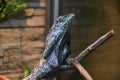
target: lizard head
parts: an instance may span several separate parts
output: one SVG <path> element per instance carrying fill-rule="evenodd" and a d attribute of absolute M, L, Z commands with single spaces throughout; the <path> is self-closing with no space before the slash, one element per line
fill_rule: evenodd
<path fill-rule="evenodd" d="M 71 14 L 67 14 L 59 17 L 56 21 L 52 27 L 56 29 L 57 31 L 62 30 L 60 31 L 64 31 L 69 28 L 69 25 L 73 19 L 74 15 L 73 13 L 69 13 Z"/>
<path fill-rule="evenodd" d="M 47 45 L 51 45 L 52 44 L 51 41 L 56 41 L 60 38 L 62 37 L 60 36 L 64 36 L 64 35 L 67 31 L 69 28 L 70 24 L 73 19 L 74 16 L 76 16 L 72 13 L 68 14 L 67 14 L 59 17 L 53 25 L 49 31 L 48 35 L 47 36 L 46 41 Z"/>

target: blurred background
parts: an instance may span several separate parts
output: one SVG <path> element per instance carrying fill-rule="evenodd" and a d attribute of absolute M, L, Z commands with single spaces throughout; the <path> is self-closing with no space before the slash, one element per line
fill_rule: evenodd
<path fill-rule="evenodd" d="M 49 29 L 58 16 L 70 13 L 74 13 L 75 15 L 72 26 L 71 27 L 71 56 L 74 57 L 76 56 L 89 45 L 95 41 L 100 37 L 110 30 L 112 29 L 115 31 L 115 35 L 104 44 L 98 48 L 83 60 L 81 64 L 85 67 L 86 70 L 90 73 L 94 80 L 120 80 L 120 53 L 119 55 L 120 49 L 120 27 L 119 29 L 120 23 L 120 1 L 118 0 L 23 0 L 27 5 L 27 7 L 21 12 L 19 16 L 13 15 L 6 19 L 1 19 L 0 26 L 0 75 L 4 75 L 11 79 L 12 80 L 21 80 L 22 77 L 23 79 L 24 71 L 26 70 L 30 71 L 35 65 L 38 62 L 42 55 L 42 51 L 44 50 L 44 43 L 45 37 Z M 76 80 L 84 80 L 77 70 L 69 70 L 71 71 L 60 72 L 62 73 L 59 79 L 62 80 L 71 80 L 75 79 Z"/>
<path fill-rule="evenodd" d="M 115 35 L 104 44 L 98 48 L 85 59 L 83 60 L 82 64 L 85 68 L 90 73 L 94 80 L 120 80 L 120 75 L 119 77 L 120 71 L 120 53 L 119 55 L 120 49 L 120 1 L 118 0 L 73 0 L 61 0 L 60 3 L 60 14 L 62 14 L 71 13 L 71 12 L 76 14 L 76 16 L 73 22 L 73 24 L 71 28 L 71 51 L 72 56 L 74 56 L 81 52 L 84 49 L 90 44 L 94 42 L 98 38 L 107 32 L 112 29 L 115 31 Z M 67 79 L 68 80 L 74 80 L 72 79 L 79 80 L 80 75 L 76 73 L 79 71 L 74 71 L 68 76 L 72 76 Z"/>

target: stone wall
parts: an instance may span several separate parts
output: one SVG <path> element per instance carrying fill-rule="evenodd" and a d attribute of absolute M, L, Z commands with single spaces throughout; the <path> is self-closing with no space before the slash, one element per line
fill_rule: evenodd
<path fill-rule="evenodd" d="M 44 47 L 44 34 L 46 23 L 46 0 L 25 0 L 23 1 L 27 2 L 28 6 L 22 14 L 21 16 L 13 17 L 1 22 L 0 23 L 0 56 L 3 56 L 3 58 L 0 58 L 0 74 L 1 74 L 5 75 L 11 78 L 11 80 L 22 80 L 18 78 L 23 74 L 22 70 L 28 67 L 33 67 L 37 62 L 39 60 Z"/>

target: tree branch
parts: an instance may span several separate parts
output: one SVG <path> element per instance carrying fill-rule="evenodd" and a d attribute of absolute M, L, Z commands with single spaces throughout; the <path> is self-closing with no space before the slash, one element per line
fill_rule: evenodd
<path fill-rule="evenodd" d="M 106 41 L 111 37 L 113 36 L 114 32 L 112 29 L 111 31 L 110 31 L 101 37 L 96 41 L 90 45 L 77 56 L 78 57 L 72 58 L 71 57 L 70 62 L 79 70 L 80 74 L 84 76 L 86 80 L 94 80 L 92 78 L 89 74 L 82 66 L 79 62 L 80 61 L 84 59 L 90 52 L 94 50 Z"/>
<path fill-rule="evenodd" d="M 86 80 L 94 80 L 92 78 L 89 74 L 79 62 L 77 59 L 75 62 L 73 58 L 72 63 L 79 71 L 81 75 L 83 75 Z"/>
<path fill-rule="evenodd" d="M 75 59 L 80 61 L 84 59 L 82 58 L 85 58 L 90 52 L 94 50 L 106 41 L 111 37 L 114 35 L 114 30 L 110 30 L 109 32 L 102 36 L 93 43 L 90 45 L 84 50 L 76 57 L 75 58 Z"/>

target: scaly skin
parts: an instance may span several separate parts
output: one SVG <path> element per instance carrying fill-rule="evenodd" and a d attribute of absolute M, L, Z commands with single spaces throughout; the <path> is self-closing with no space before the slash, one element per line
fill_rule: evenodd
<path fill-rule="evenodd" d="M 53 25 L 50 30 L 47 36 L 46 40 L 45 49 L 43 53 L 43 57 L 42 57 L 37 65 L 34 69 L 32 73 L 27 77 L 22 80 L 42 80 L 40 79 L 48 77 L 53 74 L 58 70 L 61 69 L 65 69 L 69 67 L 69 65 L 67 66 L 65 61 L 66 61 L 67 58 L 70 54 L 70 49 L 69 51 L 70 43 L 70 24 L 73 19 L 74 15 L 75 14 L 70 13 L 72 14 L 63 15 L 65 16 L 60 16 Z"/>

